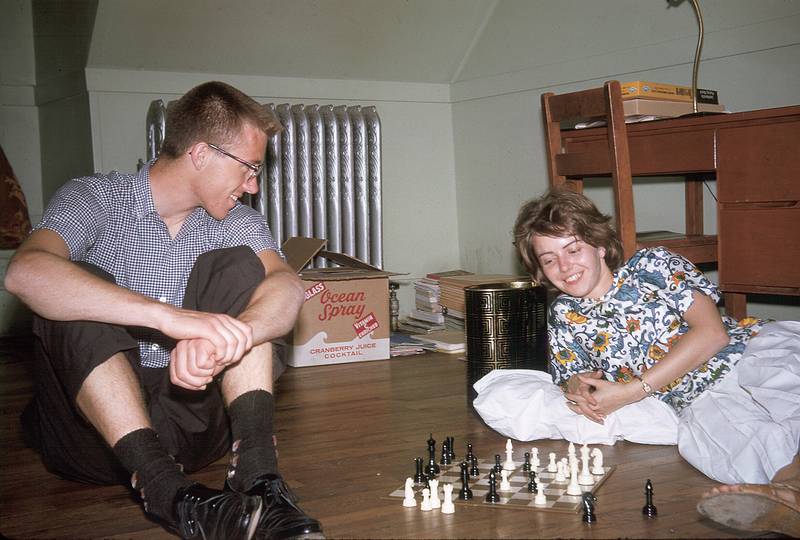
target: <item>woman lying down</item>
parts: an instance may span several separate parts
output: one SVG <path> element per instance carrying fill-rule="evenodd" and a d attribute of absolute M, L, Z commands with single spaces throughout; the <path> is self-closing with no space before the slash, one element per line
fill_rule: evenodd
<path fill-rule="evenodd" d="M 800 321 L 769 322 L 750 318 L 739 321 L 720 316 L 716 303 L 721 297 L 717 287 L 686 259 L 663 248 L 641 249 L 626 262 L 611 222 L 585 196 L 564 190 L 555 190 L 522 206 L 515 225 L 515 242 L 521 258 L 531 275 L 561 291 L 549 309 L 550 374 L 525 370 L 496 370 L 477 382 L 474 406 L 488 424 L 504 435 L 520 440 L 564 438 L 577 443 L 612 444 L 619 439 L 648 444 L 677 444 L 681 455 L 704 474 L 725 484 L 705 494 L 697 506 L 700 513 L 726 526 L 748 530 L 768 530 L 800 537 Z"/>

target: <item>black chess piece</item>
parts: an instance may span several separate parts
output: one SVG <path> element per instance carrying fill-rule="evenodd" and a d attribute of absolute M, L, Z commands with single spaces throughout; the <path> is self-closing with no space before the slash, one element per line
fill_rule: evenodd
<path fill-rule="evenodd" d="M 448 448 L 450 461 L 451 463 L 455 461 L 456 457 L 455 451 L 454 448 L 455 448 L 454 437 L 450 436 L 449 438 L 448 436 Z"/>
<path fill-rule="evenodd" d="M 439 463 L 442 465 L 449 465 L 453 462 L 451 462 L 449 447 L 449 438 L 446 438 L 442 445 L 441 450 L 441 458 Z"/>
<path fill-rule="evenodd" d="M 436 462 L 435 453 L 435 440 L 433 445 L 431 444 L 431 440 L 429 440 L 428 452 L 429 454 L 428 458 L 428 462 L 424 469 L 425 474 L 430 478 L 434 478 L 435 476 L 439 474 L 440 470 L 439 466 Z"/>
<path fill-rule="evenodd" d="M 473 498 L 473 493 L 469 486 L 469 478 L 468 465 L 466 461 L 460 464 L 461 473 L 461 477 L 462 487 L 459 492 L 458 497 L 461 500 L 469 500 Z"/>
<path fill-rule="evenodd" d="M 465 459 L 465 461 L 469 464 L 471 464 L 471 460 L 474 455 L 473 450 L 472 444 L 468 443 L 467 444 L 467 453 Z"/>
<path fill-rule="evenodd" d="M 418 485 L 424 483 L 426 479 L 423 470 L 423 460 L 420 456 L 414 459 L 415 463 L 416 471 L 413 479 L 414 483 Z"/>
<path fill-rule="evenodd" d="M 529 452 L 525 452 L 524 455 L 524 462 L 522 467 L 522 471 L 531 471 L 531 467 L 530 454 Z"/>
<path fill-rule="evenodd" d="M 590 492 L 586 492 L 582 494 L 583 510 L 583 514 L 582 521 L 586 523 L 593 523 L 597 521 L 594 511 L 594 503 L 598 499 Z"/>
<path fill-rule="evenodd" d="M 650 479 L 647 479 L 645 486 L 645 504 L 642 510 L 643 515 L 647 516 L 649 518 L 655 518 L 657 515 L 657 508 L 653 504 L 653 487 Z"/>
<path fill-rule="evenodd" d="M 471 457 L 470 470 L 470 476 L 472 476 L 476 477 L 480 475 L 480 472 L 478 466 L 478 461 L 477 457 L 473 454 Z"/>
<path fill-rule="evenodd" d="M 495 454 L 495 461 L 494 470 L 498 475 L 502 469 L 501 458 L 500 454 Z"/>
<path fill-rule="evenodd" d="M 489 491 L 485 498 L 486 502 L 495 503 L 499 502 L 500 498 L 496 490 L 496 474 L 493 468 L 489 474 Z"/>
<path fill-rule="evenodd" d="M 529 471 L 529 480 L 527 486 L 527 490 L 531 493 L 535 493 L 537 490 L 536 474 L 533 470 Z"/>

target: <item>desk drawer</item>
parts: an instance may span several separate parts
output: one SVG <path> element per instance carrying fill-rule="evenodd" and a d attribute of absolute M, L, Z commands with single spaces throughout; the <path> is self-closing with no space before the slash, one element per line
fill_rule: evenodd
<path fill-rule="evenodd" d="M 800 119 L 787 122 L 740 127 L 720 128 L 717 133 L 717 183 L 719 202 L 800 201 L 800 126 Z"/>
<path fill-rule="evenodd" d="M 764 208 L 757 205 L 745 205 L 733 208 L 722 206 L 719 212 L 719 244 L 718 248 L 720 285 L 723 290 L 742 290 L 741 286 L 791 288 L 800 288 L 800 206 L 791 208 Z"/>

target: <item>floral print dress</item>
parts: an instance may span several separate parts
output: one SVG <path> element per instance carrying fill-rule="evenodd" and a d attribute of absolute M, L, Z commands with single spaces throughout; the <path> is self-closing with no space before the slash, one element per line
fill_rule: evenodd
<path fill-rule="evenodd" d="M 641 376 L 664 357 L 690 328 L 683 318 L 693 301 L 693 290 L 706 295 L 716 302 L 720 299 L 719 289 L 690 262 L 663 248 L 647 248 L 639 251 L 613 275 L 613 285 L 601 299 L 577 298 L 561 294 L 551 305 L 548 324 L 551 372 L 555 383 L 565 386 L 568 379 L 576 373 L 601 369 L 607 380 L 624 383 Z M 738 322 L 728 317 L 721 317 L 731 341 L 715 356 L 697 368 L 665 386 L 654 391 L 654 395 L 680 412 L 705 390 L 723 378 L 739 360 L 749 339 L 757 333 L 766 321 L 749 318 Z"/>

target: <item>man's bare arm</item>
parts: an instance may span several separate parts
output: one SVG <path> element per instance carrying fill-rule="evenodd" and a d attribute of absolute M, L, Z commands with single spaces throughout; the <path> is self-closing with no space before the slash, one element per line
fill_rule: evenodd
<path fill-rule="evenodd" d="M 302 283 L 295 272 L 274 251 L 261 251 L 258 256 L 265 268 L 266 278 L 255 290 L 248 306 L 238 319 L 250 325 L 253 329 L 254 346 L 285 335 L 292 329 L 304 299 Z"/>
<path fill-rule="evenodd" d="M 5 287 L 41 316 L 53 320 L 87 320 L 129 326 L 142 326 L 156 329 L 175 339 L 207 338 L 214 344 L 218 359 L 233 356 L 242 342 L 247 350 L 252 346 L 252 332 L 250 326 L 226 315 L 205 313 L 181 309 L 149 298 L 99 278 L 70 261 L 68 247 L 58 234 L 45 228 L 34 232 L 17 251 L 9 264 L 5 279 Z"/>

